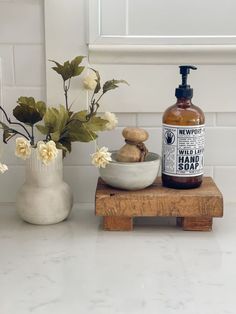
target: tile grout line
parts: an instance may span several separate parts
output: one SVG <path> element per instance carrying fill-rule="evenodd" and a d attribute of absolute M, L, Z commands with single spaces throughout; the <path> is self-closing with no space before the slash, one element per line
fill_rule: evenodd
<path fill-rule="evenodd" d="M 218 126 L 217 123 L 217 113 L 216 111 L 213 115 L 213 125 L 214 127 Z"/>
<path fill-rule="evenodd" d="M 215 180 L 215 166 L 212 166 L 212 175 Z"/>
<path fill-rule="evenodd" d="M 30 86 L 24 85 L 26 86 L 20 85 L 7 85 L 5 84 L 3 85 L 4 89 L 12 90 L 10 89 L 24 89 L 26 88 L 30 90 L 39 90 L 46 89 L 46 86 L 45 85 L 41 85 L 40 87 L 40 85 Z"/>
<path fill-rule="evenodd" d="M 12 57 L 13 61 L 12 59 L 13 65 L 13 78 L 14 88 L 16 85 L 16 74 L 15 59 L 15 47 L 13 44 L 12 49 Z"/>
<path fill-rule="evenodd" d="M 13 46 L 11 45 L 18 46 L 38 46 L 36 45 L 44 46 L 44 42 L 35 43 L 31 42 L 18 42 L 20 43 L 14 42 L 0 42 L 0 47 L 1 45 L 6 46 Z"/>

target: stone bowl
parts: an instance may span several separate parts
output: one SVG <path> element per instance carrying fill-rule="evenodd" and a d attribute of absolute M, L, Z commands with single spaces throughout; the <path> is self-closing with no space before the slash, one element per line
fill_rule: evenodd
<path fill-rule="evenodd" d="M 124 162 L 120 162 L 116 161 L 116 157 L 117 151 L 112 151 L 112 161 L 104 168 L 100 168 L 99 170 L 101 178 L 109 185 L 116 188 L 127 190 L 138 190 L 143 189 L 151 185 L 155 180 L 159 172 L 161 159 L 159 155 L 155 153 L 149 152 L 143 162 L 130 162 L 132 163 Z"/>

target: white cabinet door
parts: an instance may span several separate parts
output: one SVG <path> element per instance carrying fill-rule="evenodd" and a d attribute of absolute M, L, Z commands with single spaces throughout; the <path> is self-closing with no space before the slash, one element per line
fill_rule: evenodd
<path fill-rule="evenodd" d="M 225 44 L 236 44 L 236 21 L 235 17 L 236 7 L 236 0 L 230 0 L 220 1 L 210 0 L 129 0 L 90 0 L 90 4 L 89 8 L 90 14 L 90 32 L 89 43 L 124 44 Z"/>

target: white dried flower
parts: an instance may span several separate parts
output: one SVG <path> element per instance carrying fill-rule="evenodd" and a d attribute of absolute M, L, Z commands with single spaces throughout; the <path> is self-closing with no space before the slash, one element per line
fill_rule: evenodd
<path fill-rule="evenodd" d="M 8 169 L 7 165 L 0 163 L 0 173 L 2 174 L 8 170 Z"/>
<path fill-rule="evenodd" d="M 30 157 L 31 153 L 31 146 L 30 141 L 22 137 L 20 137 L 16 139 L 15 155 L 20 158 L 24 160 L 28 159 Z"/>
<path fill-rule="evenodd" d="M 85 77 L 83 81 L 83 85 L 85 89 L 89 90 L 93 90 L 92 91 L 96 88 L 97 84 L 97 77 L 95 73 L 93 71 L 92 73 Z"/>
<path fill-rule="evenodd" d="M 46 143 L 42 141 L 39 141 L 37 144 L 37 148 L 38 158 L 46 165 L 50 162 L 54 160 L 57 157 L 58 153 L 58 148 L 57 150 L 56 146 L 55 142 L 51 140 L 52 141 L 50 141 Z"/>
<path fill-rule="evenodd" d="M 106 130 L 113 130 L 118 124 L 118 119 L 114 113 L 109 112 L 105 112 L 102 116 L 101 118 L 108 121 L 105 126 Z"/>
<path fill-rule="evenodd" d="M 95 152 L 95 153 L 91 155 L 92 159 L 92 164 L 99 168 L 101 168 L 99 167 L 105 168 L 108 163 L 112 160 L 111 155 L 111 153 L 109 152 L 107 147 L 103 147 L 99 149 Z"/>

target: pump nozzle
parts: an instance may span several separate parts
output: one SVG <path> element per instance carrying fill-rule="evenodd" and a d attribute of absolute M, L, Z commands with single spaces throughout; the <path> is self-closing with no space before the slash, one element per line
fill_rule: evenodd
<path fill-rule="evenodd" d="M 191 86 L 187 84 L 187 79 L 188 75 L 190 72 L 190 70 L 196 70 L 197 68 L 197 67 L 190 65 L 181 65 L 183 66 L 179 66 L 180 70 L 180 74 L 182 75 L 182 83 L 176 90 L 175 94 L 177 98 L 188 98 L 188 99 L 192 98 L 193 94 L 193 89 L 189 87 Z"/>
<path fill-rule="evenodd" d="M 190 69 L 195 70 L 197 69 L 197 67 L 190 65 L 182 65 L 184 66 L 179 66 L 180 70 L 180 74 L 182 75 L 182 84 L 183 86 L 187 85 L 187 77 L 190 72 Z"/>

